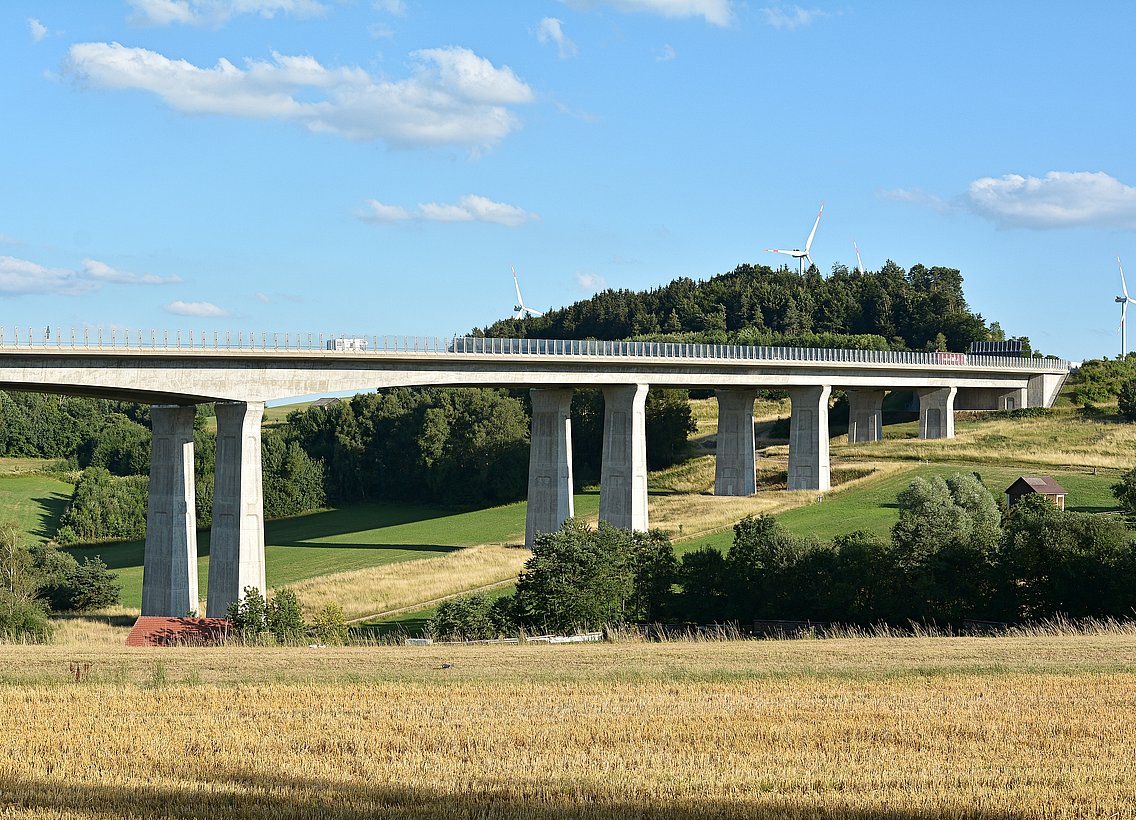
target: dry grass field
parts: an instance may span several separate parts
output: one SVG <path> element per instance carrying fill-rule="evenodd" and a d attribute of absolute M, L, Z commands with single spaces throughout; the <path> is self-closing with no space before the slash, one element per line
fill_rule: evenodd
<path fill-rule="evenodd" d="M 348 620 L 360 619 L 438 600 L 516 578 L 531 552 L 520 546 L 484 545 L 463 549 L 434 558 L 402 562 L 312 578 L 291 585 L 309 617 L 329 603 L 340 603 Z"/>
<path fill-rule="evenodd" d="M 1136 635 L 1101 634 L 1010 638 L 896 639 L 539 646 L 385 647 L 332 650 L 140 650 L 0 646 L 0 817 L 53 817 L 420 817 L 891 818 L 1130 818 L 1136 802 Z M 92 664 L 77 683 L 70 670 L 75 662 Z"/>

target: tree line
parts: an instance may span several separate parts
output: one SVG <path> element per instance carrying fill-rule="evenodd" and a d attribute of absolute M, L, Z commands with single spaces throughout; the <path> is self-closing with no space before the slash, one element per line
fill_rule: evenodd
<path fill-rule="evenodd" d="M 958 627 L 970 620 L 1015 623 L 1062 616 L 1131 618 L 1136 606 L 1136 545 L 1122 517 L 1062 511 L 1041 495 L 1030 495 L 1005 510 L 975 475 L 957 474 L 949 478 L 917 478 L 897 496 L 898 518 L 887 539 L 860 530 L 829 541 L 788 533 L 772 516 L 747 517 L 735 526 L 733 544 L 726 552 L 707 546 L 677 556 L 665 532 L 638 533 L 569 520 L 560 531 L 540 536 L 511 596 L 493 600 L 480 596 L 443 603 L 428 628 L 436 637 L 485 638 L 516 633 L 592 629 L 627 623 L 703 624 L 733 622 L 743 626 L 765 620 L 906 626 L 914 622 Z M 1115 488 L 1119 498 L 1136 498 L 1136 470 Z"/>
<path fill-rule="evenodd" d="M 571 339 L 653 339 L 767 345 L 965 351 L 972 341 L 1004 341 L 1004 334 L 997 322 L 988 326 L 981 315 L 971 311 L 963 294 L 961 273 L 958 269 L 917 264 L 907 271 L 889 260 L 879 271 L 861 273 L 837 264 L 827 279 L 813 268 L 803 277 L 787 268 L 776 269 L 746 264 L 703 281 L 682 277 L 658 288 L 639 292 L 609 289 L 567 307 L 548 311 L 543 316 L 501 320 L 477 332 L 490 336 Z"/>

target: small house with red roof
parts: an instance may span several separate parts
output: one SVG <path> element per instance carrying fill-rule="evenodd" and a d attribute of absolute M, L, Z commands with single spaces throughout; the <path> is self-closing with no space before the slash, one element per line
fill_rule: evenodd
<path fill-rule="evenodd" d="M 1046 496 L 1060 511 L 1065 509 L 1066 490 L 1051 477 L 1047 476 L 1021 476 L 1005 490 L 1009 507 L 1026 495 L 1033 494 L 1040 494 Z"/>

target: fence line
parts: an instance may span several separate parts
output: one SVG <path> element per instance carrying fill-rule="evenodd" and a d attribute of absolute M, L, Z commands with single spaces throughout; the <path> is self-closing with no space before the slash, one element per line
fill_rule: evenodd
<path fill-rule="evenodd" d="M 1034 370 L 1067 370 L 1070 364 L 1066 360 L 944 352 L 921 352 L 657 342 L 638 342 L 458 336 L 448 337 L 373 336 L 301 333 L 160 331 L 89 328 L 60 331 L 14 328 L 10 334 L 0 327 L 0 349 L 37 349 L 177 352 L 182 351 L 222 352 L 265 351 L 371 355 L 415 353 L 436 355 L 571 356 L 699 360 L 714 359 L 779 362 L 853 363 L 928 366 L 978 366 Z"/>

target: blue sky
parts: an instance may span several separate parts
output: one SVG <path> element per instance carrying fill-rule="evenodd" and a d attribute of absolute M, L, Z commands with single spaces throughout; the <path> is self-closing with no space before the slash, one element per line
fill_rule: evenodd
<path fill-rule="evenodd" d="M 826 206 L 811 253 L 821 269 L 855 264 L 854 239 L 869 269 L 893 261 L 961 268 L 971 307 L 1048 353 L 1078 359 L 1119 353 L 1117 256 L 1129 264 L 1136 295 L 1136 153 L 1132 151 L 1135 7 L 1128 4 L 834 2 L 776 3 L 753 0 L 542 0 L 487 2 L 392 0 L 6 0 L 0 9 L 0 323 L 5 326 L 436 335 L 460 333 L 511 314 L 514 264 L 530 307 L 562 306 L 606 287 L 642 289 L 682 276 L 703 279 L 743 263 L 796 264 L 763 250 L 803 244 L 822 200 Z"/>

